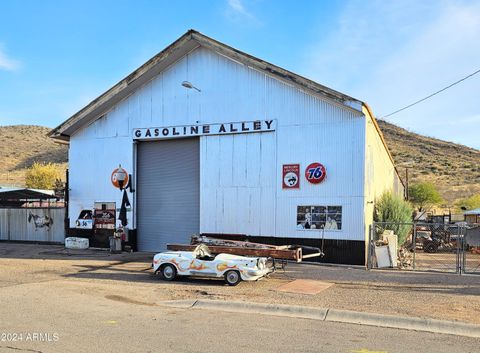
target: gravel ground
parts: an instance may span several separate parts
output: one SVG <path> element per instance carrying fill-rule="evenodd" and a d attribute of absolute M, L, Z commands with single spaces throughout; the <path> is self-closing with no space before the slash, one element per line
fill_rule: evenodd
<path fill-rule="evenodd" d="M 361 268 L 304 264 L 288 264 L 285 271 L 277 271 L 268 278 L 255 282 L 244 282 L 235 287 L 225 286 L 221 280 L 184 278 L 174 282 L 163 282 L 150 271 L 150 254 L 135 253 L 131 254 L 110 255 L 103 251 L 66 251 L 57 246 L 53 246 L 0 243 L 0 290 L 19 285 L 55 287 L 67 296 L 71 293 L 82 293 L 88 296 L 100 297 L 116 302 L 132 303 L 147 306 L 156 306 L 163 300 L 194 298 L 236 300 L 324 307 L 405 316 L 412 316 L 461 321 L 480 324 L 480 276 L 461 276 L 450 274 L 386 271 L 366 271 Z M 276 288 L 297 278 L 312 279 L 335 283 L 331 287 L 315 295 L 310 295 L 279 292 Z"/>

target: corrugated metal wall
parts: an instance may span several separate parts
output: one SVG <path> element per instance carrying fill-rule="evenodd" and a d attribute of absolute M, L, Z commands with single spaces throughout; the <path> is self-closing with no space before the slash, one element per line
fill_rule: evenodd
<path fill-rule="evenodd" d="M 277 120 L 277 130 L 272 133 L 201 137 L 201 233 L 240 233 L 253 235 L 298 238 L 320 238 L 321 230 L 296 230 L 297 205 L 339 205 L 343 207 L 344 221 L 341 230 L 327 231 L 325 237 L 332 239 L 364 240 L 364 231 L 363 155 L 365 127 L 364 116 L 307 93 L 297 88 L 207 50 L 198 50 L 189 56 L 189 73 L 202 71 L 200 65 L 214 68 L 215 77 L 222 77 L 215 84 L 220 98 L 214 104 L 201 106 L 202 116 L 209 115 L 216 117 L 223 116 L 226 122 L 233 114 L 232 121 L 252 118 Z M 301 171 L 301 186 L 299 190 L 282 190 L 282 164 L 299 163 Z M 320 162 L 326 166 L 328 177 L 321 185 L 308 184 L 303 176 L 305 168 L 311 162 Z"/>
<path fill-rule="evenodd" d="M 64 226 L 65 208 L 33 208 L 3 209 L 0 209 L 0 240 L 19 241 L 49 242 L 64 243 L 65 232 L 64 231 Z"/>
<path fill-rule="evenodd" d="M 201 144 L 201 229 L 201 233 L 216 233 L 245 234 L 271 236 L 275 234 L 275 203 L 276 135 L 270 132 L 253 134 L 201 137 Z"/>
<path fill-rule="evenodd" d="M 404 187 L 399 177 L 396 172 L 393 164 L 387 151 L 384 146 L 383 142 L 377 132 L 373 121 L 368 112 L 364 111 L 367 117 L 366 126 L 365 175 L 365 188 L 366 202 L 365 223 L 367 228 L 373 221 L 373 215 L 375 203 L 381 195 L 385 192 L 391 191 L 400 196 L 404 196 Z"/>
<path fill-rule="evenodd" d="M 320 231 L 296 229 L 296 205 L 308 205 L 343 206 L 343 230 L 327 231 L 324 237 L 332 239 L 364 240 L 364 211 L 365 197 L 364 182 L 365 118 L 363 114 L 314 95 L 206 49 L 200 48 L 187 55 L 115 107 L 102 118 L 80 131 L 71 138 L 70 153 L 70 203 L 71 227 L 81 209 L 92 208 L 95 201 L 111 201 L 121 204 L 121 194 L 109 182 L 111 171 L 120 164 L 132 173 L 134 165 L 132 134 L 133 128 L 273 119 L 277 121 L 277 130 L 272 132 L 238 135 L 200 137 L 201 186 L 200 193 L 201 210 L 199 231 L 207 233 L 248 233 L 255 235 L 301 238 L 320 238 Z M 282 164 L 299 163 L 302 175 L 300 190 L 282 190 Z M 303 176 L 306 166 L 312 162 L 321 162 L 327 169 L 327 179 L 320 185 L 308 184 Z M 185 89 L 180 83 L 185 80 L 192 82 L 201 92 Z M 130 226 L 134 225 L 133 211 L 128 214 Z"/>

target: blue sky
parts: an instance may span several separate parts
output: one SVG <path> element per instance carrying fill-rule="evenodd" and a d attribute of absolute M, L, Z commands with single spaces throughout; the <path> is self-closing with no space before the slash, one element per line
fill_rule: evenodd
<path fill-rule="evenodd" d="M 276 0 L 146 1 L 47 1 L 1 1 L 0 9 L 0 125 L 35 124 L 53 127 L 59 124 L 191 28 L 230 45 L 369 103 L 379 118 L 433 92 L 475 71 L 480 68 L 480 1 L 403 0 L 299 1 Z M 479 148 L 480 104 L 480 74 L 425 102 L 387 119 L 413 131 Z"/>

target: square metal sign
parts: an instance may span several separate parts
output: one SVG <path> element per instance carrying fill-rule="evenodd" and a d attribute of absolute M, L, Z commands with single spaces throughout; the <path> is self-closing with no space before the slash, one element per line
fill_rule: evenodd
<path fill-rule="evenodd" d="M 282 170 L 282 188 L 285 189 L 298 189 L 300 186 L 300 165 L 298 164 L 284 164 Z"/>

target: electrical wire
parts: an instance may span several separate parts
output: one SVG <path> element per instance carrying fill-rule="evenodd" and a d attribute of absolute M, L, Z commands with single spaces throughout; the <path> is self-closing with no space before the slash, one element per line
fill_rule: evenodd
<path fill-rule="evenodd" d="M 452 87 L 479 73 L 480 73 L 480 69 L 476 71 L 451 84 L 445 87 L 440 90 L 433 93 L 419 100 L 404 107 L 386 115 L 382 116 L 381 119 L 388 117 L 407 109 L 428 99 Z"/>

